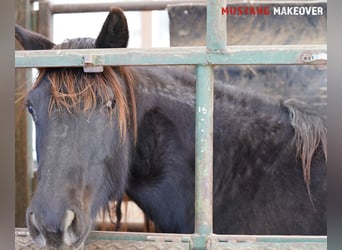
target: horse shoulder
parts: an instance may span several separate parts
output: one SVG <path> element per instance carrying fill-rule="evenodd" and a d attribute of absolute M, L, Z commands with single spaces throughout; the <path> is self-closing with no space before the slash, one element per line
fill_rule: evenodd
<path fill-rule="evenodd" d="M 178 132 L 177 125 L 175 124 L 157 109 L 153 109 L 145 114 L 139 126 L 137 144 L 134 151 L 131 167 L 131 175 L 127 190 L 128 195 L 135 201 L 155 224 L 158 229 L 164 232 L 192 232 L 193 228 L 193 211 L 193 178 L 193 154 L 187 150 L 184 146 Z"/>

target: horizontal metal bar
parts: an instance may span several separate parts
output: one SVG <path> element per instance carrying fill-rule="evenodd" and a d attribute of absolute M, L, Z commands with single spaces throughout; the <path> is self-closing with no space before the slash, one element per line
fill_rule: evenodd
<path fill-rule="evenodd" d="M 197 237 L 197 234 L 184 234 L 150 233 L 128 232 L 99 231 L 91 231 L 89 235 L 89 240 L 125 240 L 148 241 L 160 241 L 162 237 L 168 239 L 173 239 L 174 241 L 178 241 L 187 242 L 191 241 L 192 237 Z M 277 243 L 286 242 L 327 242 L 327 236 L 293 235 L 230 235 L 226 235 L 210 234 L 209 237 L 213 240 L 224 242 L 226 241 L 237 242 L 273 242 Z M 15 228 L 15 236 L 26 237 L 30 237 L 29 233 L 27 228 Z"/>
<path fill-rule="evenodd" d="M 313 242 L 307 243 L 268 243 L 270 242 L 264 243 L 247 243 L 249 242 L 244 243 L 240 242 L 236 243 L 218 242 L 212 242 L 208 248 L 206 249 L 224 250 L 228 250 L 226 249 L 233 250 L 250 250 L 254 249 L 263 250 L 292 250 L 296 249 L 305 250 L 327 250 L 327 242 L 323 243 L 311 243 Z"/>
<path fill-rule="evenodd" d="M 179 242 L 190 242 L 191 240 L 192 235 L 190 234 L 169 234 L 165 233 L 161 234 L 151 233 L 143 233 L 129 232 L 131 233 L 123 232 L 112 232 L 96 231 L 92 231 L 89 236 L 90 241 L 91 240 L 120 240 L 141 241 L 158 241 Z"/>
<path fill-rule="evenodd" d="M 273 242 L 277 243 L 286 242 L 297 242 L 301 243 L 306 242 L 326 242 L 327 240 L 327 236 L 321 236 L 293 235 L 287 236 L 289 235 L 223 235 L 213 234 L 212 236 L 211 234 L 211 239 L 221 242 Z"/>
<path fill-rule="evenodd" d="M 273 0 L 229 0 L 229 5 L 232 4 L 255 4 L 253 5 L 260 4 L 308 4 L 323 3 L 327 3 L 327 0 L 275 0 L 277 1 Z"/>
<path fill-rule="evenodd" d="M 83 67 L 85 56 L 90 54 L 94 59 L 94 66 L 119 65 L 185 65 L 196 64 L 207 65 L 260 64 L 325 64 L 327 60 L 310 61 L 307 57 L 318 58 L 326 58 L 326 56 L 316 56 L 319 55 L 326 55 L 327 45 L 283 45 L 279 46 L 227 46 L 225 51 L 213 51 L 209 52 L 205 47 L 183 47 L 163 48 L 141 49 L 95 49 L 55 50 L 15 51 L 15 67 L 19 68 L 42 67 Z"/>
<path fill-rule="evenodd" d="M 120 1 L 89 3 L 65 4 L 51 3 L 51 11 L 53 14 L 64 13 L 70 13 L 93 12 L 97 12 L 108 11 L 112 7 L 119 7 L 125 11 L 142 11 L 161 10 L 165 10 L 168 5 L 180 4 L 184 4 L 184 0 L 172 0 L 164 1 L 157 0 L 153 1 Z M 195 3 L 199 4 L 207 2 L 204 0 L 196 0 L 193 2 L 188 3 L 190 4 Z"/>
<path fill-rule="evenodd" d="M 279 235 L 269 236 L 260 235 L 262 236 L 248 235 L 210 235 L 210 249 L 220 250 L 227 249 L 236 250 L 249 249 L 270 250 L 268 249 L 277 250 L 293 249 L 312 250 L 312 249 L 319 250 L 327 250 L 327 236 L 283 236 Z"/>
<path fill-rule="evenodd" d="M 206 0 L 195 0 L 191 1 L 177 0 L 169 0 L 139 1 L 133 0 L 121 1 L 117 1 L 113 0 L 112 2 L 81 3 L 76 4 L 72 4 L 50 3 L 51 9 L 52 14 L 67 13 L 95 12 L 102 12 L 107 11 L 114 6 L 119 7 L 126 11 L 143 11 L 158 10 L 162 10 L 166 9 L 168 5 L 175 5 L 180 4 L 184 5 L 199 4 L 206 4 Z M 230 0 L 227 5 L 242 4 L 240 5 L 252 4 L 256 5 L 259 4 L 305 4 L 326 3 L 328 0 L 310 0 L 306 1 L 302 0 L 279 0 L 275 3 L 274 0 L 250 0 L 246 1 L 238 0 Z"/>
<path fill-rule="evenodd" d="M 111 247 L 116 250 L 115 246 L 121 249 L 125 249 L 134 243 L 134 246 L 139 246 L 139 249 L 160 249 L 157 247 L 163 247 L 162 249 L 170 247 L 181 249 L 190 249 L 198 235 L 194 234 L 167 234 L 145 233 L 110 232 L 109 232 L 91 231 L 86 244 L 86 249 L 93 249 L 92 247 L 99 249 L 107 249 Z M 323 250 L 327 249 L 327 236 L 272 236 L 226 235 L 220 235 L 210 234 L 208 237 L 211 249 L 226 249 L 228 248 L 233 250 L 250 249 L 273 249 L 277 250 L 292 249 L 312 249 Z M 37 245 L 32 240 L 26 228 L 15 228 L 15 250 L 28 249 L 37 249 Z M 149 243 L 151 245 L 145 245 Z"/>

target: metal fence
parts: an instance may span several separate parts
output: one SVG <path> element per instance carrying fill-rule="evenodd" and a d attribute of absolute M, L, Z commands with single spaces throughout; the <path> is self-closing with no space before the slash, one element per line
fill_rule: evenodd
<path fill-rule="evenodd" d="M 15 67 L 20 68 L 43 67 L 82 67 L 109 65 L 196 65 L 197 69 L 196 96 L 196 151 L 195 192 L 195 233 L 191 235 L 171 234 L 150 234 L 106 233 L 92 232 L 86 249 L 175 249 L 326 249 L 326 237 L 294 236 L 238 236 L 234 235 L 228 236 L 213 234 L 212 192 L 213 174 L 213 101 L 214 65 L 266 64 L 284 64 L 293 65 L 319 63 L 326 63 L 326 45 L 294 46 L 289 45 L 283 46 L 227 46 L 226 36 L 226 16 L 221 14 L 221 7 L 227 4 L 225 0 L 207 0 L 207 28 L 206 47 L 183 47 L 159 49 L 154 48 L 148 49 L 106 49 L 35 51 L 15 51 Z M 16 239 L 16 249 L 34 249 L 34 243 L 28 238 L 26 230 L 17 230 Z M 70 7 L 62 7 L 57 5 L 49 9 L 55 12 L 66 11 Z M 134 1 L 125 5 L 130 6 L 138 3 Z M 162 1 L 151 1 L 159 4 Z M 161 7 L 167 6 L 164 2 Z M 118 6 L 123 3 L 118 2 Z"/>

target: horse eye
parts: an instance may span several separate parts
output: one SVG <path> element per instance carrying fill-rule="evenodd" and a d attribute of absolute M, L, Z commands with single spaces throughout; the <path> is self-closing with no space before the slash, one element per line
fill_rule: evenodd
<path fill-rule="evenodd" d="M 114 109 L 116 103 L 115 99 L 112 100 L 107 102 L 106 107 L 108 110 L 113 109 Z"/>
<path fill-rule="evenodd" d="M 27 103 L 29 104 L 26 104 L 28 112 L 30 113 L 34 122 L 38 121 L 37 120 L 37 118 L 34 110 L 31 104 Z"/>
<path fill-rule="evenodd" d="M 34 110 L 32 106 L 29 104 L 27 104 L 27 108 L 28 112 L 32 115 L 34 114 Z"/>

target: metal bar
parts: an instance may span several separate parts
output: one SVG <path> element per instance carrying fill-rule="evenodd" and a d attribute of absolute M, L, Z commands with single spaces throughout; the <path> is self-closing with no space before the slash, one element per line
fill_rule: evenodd
<path fill-rule="evenodd" d="M 213 85 L 214 75 L 212 66 L 208 66 L 198 65 L 197 70 L 196 97 L 196 155 L 195 164 L 196 168 L 195 175 L 195 232 L 201 235 L 207 235 L 212 233 L 212 201 L 213 171 L 212 167 L 213 145 Z"/>
<path fill-rule="evenodd" d="M 288 250 L 292 249 L 309 250 L 327 250 L 327 243 L 306 242 L 300 243 L 296 242 L 292 243 L 282 243 L 264 242 L 260 243 L 242 242 L 214 242 L 210 245 L 210 249 L 221 250 L 244 250 L 248 249 L 250 250 L 254 249 L 263 250 Z"/>
<path fill-rule="evenodd" d="M 15 227 L 22 227 L 26 226 L 26 210 L 29 204 L 31 191 L 31 182 L 30 175 L 32 159 L 32 148 L 31 119 L 27 115 L 21 104 L 17 103 L 15 106 L 15 192 Z M 30 12 L 31 8 L 31 3 L 27 0 L 16 0 L 16 22 L 22 26 L 28 28 L 30 27 L 31 20 L 31 16 Z M 16 69 L 15 74 L 15 85 L 16 91 L 24 91 L 30 84 L 25 84 L 31 77 L 31 70 Z M 21 47 L 18 42 L 15 44 L 17 50 Z"/>
<path fill-rule="evenodd" d="M 195 117 L 196 115 L 195 133 L 196 137 L 195 144 L 195 233 L 199 236 L 194 238 L 193 249 L 207 249 L 210 241 L 210 236 L 213 232 L 213 124 L 214 102 L 213 98 L 214 94 L 214 73 L 213 66 L 209 64 L 205 65 L 197 65 L 196 97 Z M 206 46 L 206 52 L 223 52 L 226 47 L 226 16 L 219 15 L 221 6 L 226 6 L 226 0 L 207 0 Z"/>
<path fill-rule="evenodd" d="M 139 249 L 191 249 L 194 239 L 195 241 L 194 235 L 182 234 L 166 234 L 144 233 L 107 232 L 91 231 L 88 238 L 85 249 L 125 249 L 133 247 Z M 232 250 L 251 249 L 261 249 L 265 250 L 270 249 L 278 250 L 293 249 L 305 249 L 327 250 L 327 236 L 268 236 L 222 235 L 211 235 L 209 238 L 211 242 L 209 243 L 212 248 L 216 250 L 228 248 Z M 27 228 L 15 228 L 15 250 L 38 249 L 38 247 L 30 237 Z"/>
<path fill-rule="evenodd" d="M 208 64 L 204 65 L 197 65 L 196 96 L 196 101 L 195 114 L 196 118 L 195 133 L 196 134 L 195 147 L 196 151 L 195 156 L 195 232 L 198 236 L 194 241 L 194 249 L 205 249 L 208 241 L 208 236 L 212 235 L 213 229 L 213 111 L 213 98 L 214 74 L 212 65 Z M 207 31 L 206 42 L 207 46 L 205 51 L 209 52 L 213 51 L 218 52 L 223 51 L 226 47 L 226 20 L 224 15 L 219 16 L 221 6 L 224 6 L 225 1 L 219 0 L 207 0 L 207 23 L 206 27 Z"/>
<path fill-rule="evenodd" d="M 193 235 L 187 234 L 173 234 L 165 233 L 161 234 L 155 233 L 141 233 L 131 232 L 128 234 L 125 232 L 110 232 L 96 231 L 92 231 L 89 236 L 89 240 L 120 240 L 141 241 L 159 241 L 180 242 L 190 242 L 191 240 L 191 236 Z"/>
<path fill-rule="evenodd" d="M 229 0 L 229 3 L 227 4 L 306 4 L 323 3 L 327 3 L 327 0 L 275 0 L 243 0 Z"/>
<path fill-rule="evenodd" d="M 50 1 L 46 0 L 39 0 L 38 22 L 38 32 L 51 40 L 52 38 L 53 30 L 53 20 L 51 10 Z"/>
<path fill-rule="evenodd" d="M 152 12 L 142 12 L 141 15 L 141 25 L 143 32 L 141 32 L 141 47 L 144 48 L 151 48 L 152 46 Z"/>
<path fill-rule="evenodd" d="M 140 49 L 106 49 L 100 50 L 96 49 L 58 50 L 15 51 L 15 67 L 21 68 L 28 67 L 83 67 L 85 55 L 92 55 L 95 61 L 94 65 L 188 65 L 196 64 L 207 65 L 222 65 L 245 64 L 249 65 L 256 64 L 326 64 L 326 45 L 295 45 L 291 46 L 285 45 L 283 46 L 228 46 L 224 52 L 208 52 L 205 47 L 187 47 Z M 318 60 L 308 60 L 308 58 L 315 58 Z"/>
<path fill-rule="evenodd" d="M 211 236 L 211 239 L 220 242 L 271 242 L 275 243 L 290 242 L 294 242 L 301 243 L 305 242 L 324 243 L 327 241 L 327 236 L 319 236 L 297 235 L 217 235 L 215 234 Z"/>
<path fill-rule="evenodd" d="M 184 4 L 184 0 L 156 0 L 152 1 L 119 1 L 91 3 L 67 4 L 51 4 L 51 11 L 53 14 L 62 13 L 70 13 L 93 12 L 101 12 L 110 10 L 110 8 L 114 7 L 119 7 L 125 11 L 145 11 L 158 10 L 162 10 L 166 9 L 167 5 L 174 4 Z M 195 3 L 206 3 L 202 0 L 195 0 L 188 4 Z"/>
<path fill-rule="evenodd" d="M 166 9 L 168 5 L 185 4 L 204 4 L 208 1 L 204 0 L 195 0 L 186 2 L 183 0 L 165 0 L 143 1 L 130 0 L 124 1 L 117 1 L 113 0 L 112 2 L 83 3 L 75 4 L 65 4 L 51 3 L 51 10 L 52 14 L 65 13 L 97 12 L 103 12 L 107 11 L 114 6 L 119 7 L 126 11 L 143 11 L 158 10 L 162 10 Z M 302 0 L 278 0 L 276 4 L 301 4 L 324 3 L 328 0 L 310 0 L 306 1 Z M 230 0 L 227 5 L 240 4 L 275 4 L 274 0 L 248 0 L 247 2 L 243 2 L 240 0 Z"/>
<path fill-rule="evenodd" d="M 227 35 L 226 24 L 226 15 L 220 15 L 222 6 L 226 6 L 226 0 L 209 0 L 207 4 L 207 26 L 206 39 L 207 49 L 210 51 L 222 51 L 226 49 L 227 43 L 226 39 Z"/>

